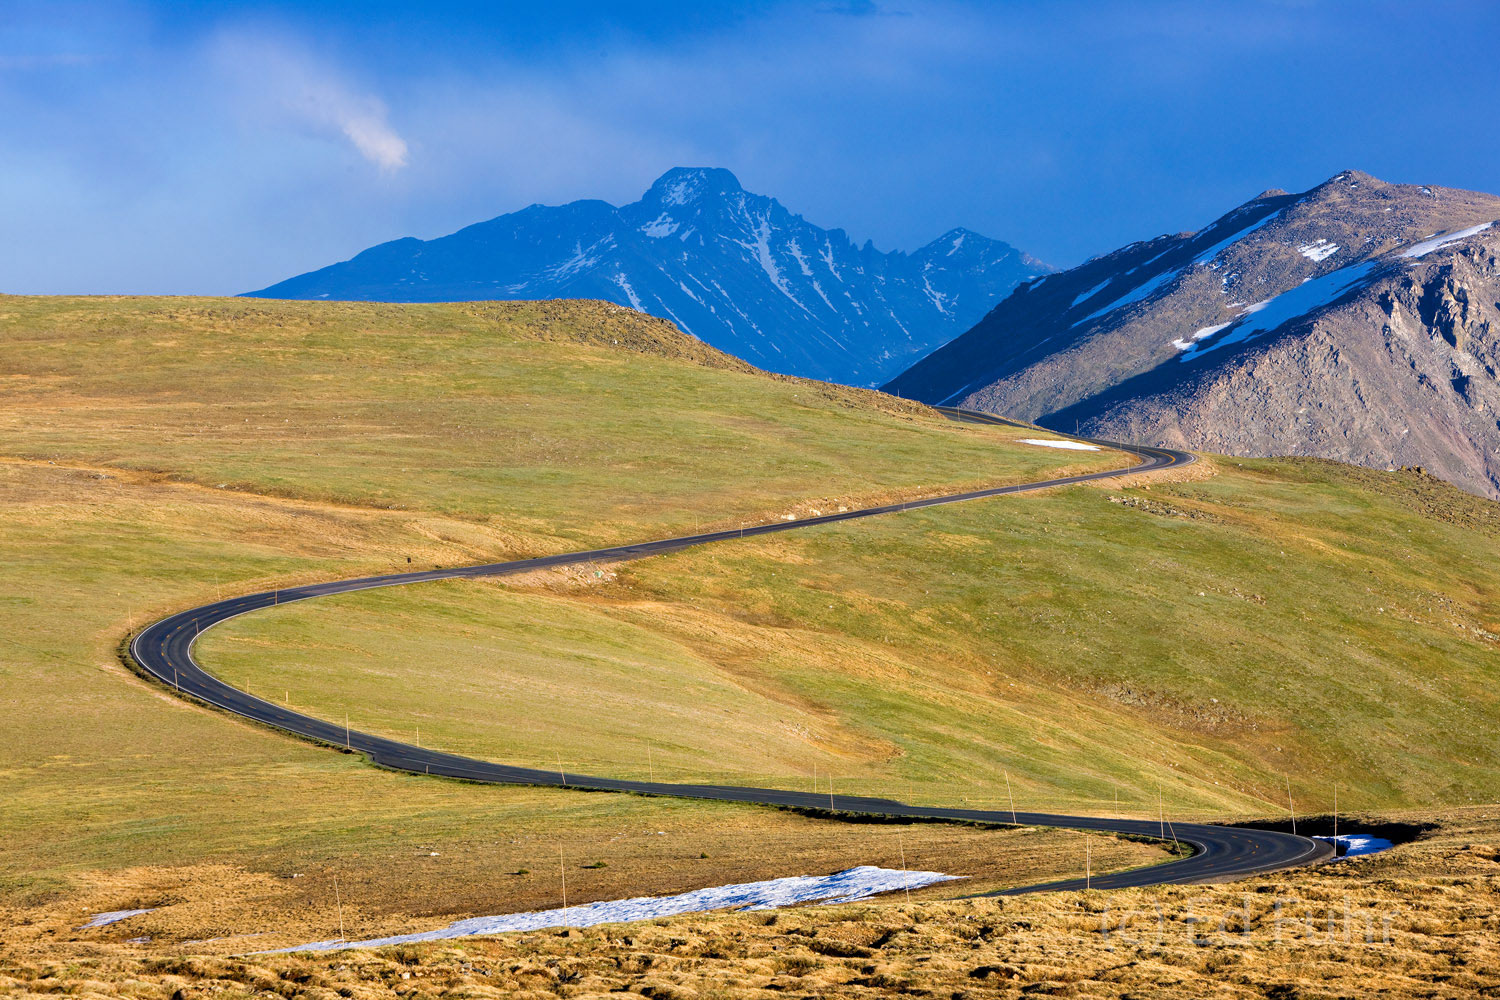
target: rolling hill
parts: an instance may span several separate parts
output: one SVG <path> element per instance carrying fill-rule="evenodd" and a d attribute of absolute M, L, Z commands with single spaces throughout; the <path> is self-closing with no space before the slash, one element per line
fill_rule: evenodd
<path fill-rule="evenodd" d="M 248 293 L 254 297 L 412 302 L 572 298 L 604 299 L 673 321 L 684 331 L 767 370 L 857 385 L 876 385 L 973 324 L 1019 282 L 1049 269 L 1007 244 L 956 228 L 910 254 L 856 246 L 841 229 L 823 230 L 770 198 L 745 191 L 729 170 L 677 168 L 660 177 L 638 202 L 620 207 L 592 199 L 555 207 L 535 205 L 430 241 L 407 238 L 375 246 L 348 260 Z"/>

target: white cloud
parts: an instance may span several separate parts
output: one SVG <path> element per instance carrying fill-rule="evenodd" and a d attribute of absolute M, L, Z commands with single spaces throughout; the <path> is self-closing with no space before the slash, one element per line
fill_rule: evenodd
<path fill-rule="evenodd" d="M 344 134 L 367 159 L 385 169 L 399 169 L 407 164 L 408 145 L 386 122 L 383 108 L 377 106 L 366 112 L 339 115 Z"/>
<path fill-rule="evenodd" d="M 361 91 L 327 63 L 319 60 L 305 49 L 290 42 L 261 35 L 228 32 L 220 37 L 214 51 L 218 62 L 234 84 L 242 100 L 252 112 L 329 137 L 342 136 L 364 158 L 384 171 L 396 171 L 408 165 L 408 143 L 389 122 L 387 107 L 377 96 Z"/>

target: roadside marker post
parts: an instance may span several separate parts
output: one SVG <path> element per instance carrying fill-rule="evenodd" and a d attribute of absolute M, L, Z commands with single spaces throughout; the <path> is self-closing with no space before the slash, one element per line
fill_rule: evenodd
<path fill-rule="evenodd" d="M 1166 839 L 1166 826 L 1164 816 L 1164 807 L 1160 782 L 1158 778 L 1157 784 L 1158 788 L 1159 818 L 1161 829 L 1161 839 Z"/>
<path fill-rule="evenodd" d="M 346 940 L 343 918 L 342 917 L 341 899 L 339 891 L 337 874 L 334 875 L 334 885 L 336 897 L 336 904 L 338 915 L 340 935 L 339 940 L 342 942 Z"/>
<path fill-rule="evenodd" d="M 559 847 L 560 870 L 560 874 L 562 890 L 562 913 L 565 928 L 569 927 L 568 907 L 566 893 L 566 884 L 565 861 L 563 849 Z"/>
<path fill-rule="evenodd" d="M 1336 782 L 1334 783 L 1333 806 L 1333 835 L 1336 857 L 1337 855 L 1337 828 L 1338 812 L 1337 797 L 1338 787 Z"/>
<path fill-rule="evenodd" d="M 346 711 L 345 729 L 346 731 L 346 749 L 351 749 L 349 718 Z"/>
<path fill-rule="evenodd" d="M 562 784 L 565 788 L 567 785 L 566 775 L 563 768 L 559 753 L 557 756 L 558 768 Z"/>
<path fill-rule="evenodd" d="M 902 869 L 904 873 L 907 869 L 906 857 L 904 851 L 904 842 L 900 832 L 898 829 L 898 846 L 900 849 Z M 909 885 L 903 885 L 905 891 L 906 901 L 910 903 L 910 894 Z"/>
<path fill-rule="evenodd" d="M 1289 811 L 1291 819 L 1291 830 L 1293 835 L 1296 836 L 1296 823 L 1295 810 L 1290 781 L 1289 772 L 1286 777 L 1289 807 Z"/>
<path fill-rule="evenodd" d="M 1091 872 L 1090 847 L 1088 837 L 1086 833 L 1082 834 L 1084 839 L 1085 855 L 1086 873 L 1085 877 L 1086 881 L 1086 889 L 1091 889 Z"/>
<path fill-rule="evenodd" d="M 1013 795 L 1007 769 L 1005 776 L 1008 796 L 1011 808 L 1013 825 L 1019 826 L 1017 819 Z"/>

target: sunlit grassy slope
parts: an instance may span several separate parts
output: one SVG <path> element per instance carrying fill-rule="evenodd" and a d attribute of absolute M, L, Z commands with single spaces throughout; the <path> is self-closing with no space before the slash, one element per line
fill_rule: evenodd
<path fill-rule="evenodd" d="M 597 303 L 393 307 L 165 299 L 0 299 L 0 690 L 7 729 L 0 769 L 0 894 L 17 901 L 115 898 L 121 908 L 208 893 L 245 900 L 259 926 L 218 926 L 217 935 L 294 919 L 315 938 L 337 933 L 332 877 L 368 928 L 411 914 L 473 913 L 558 904 L 557 863 L 565 857 L 575 902 L 901 859 L 998 884 L 1076 873 L 1079 858 L 1009 834 L 917 826 L 898 843 L 887 828 L 833 826 L 793 815 L 724 805 L 473 786 L 396 775 L 181 702 L 122 669 L 116 650 L 132 626 L 216 595 L 415 565 L 470 563 L 679 531 L 702 519 L 728 523 L 887 496 L 1118 464 L 1121 456 L 1061 453 L 1006 444 L 1016 433 L 958 426 L 893 399 L 760 375 L 653 320 Z M 1153 847 L 1099 844 L 1102 864 L 1128 865 L 1162 857 Z M 180 889 L 163 867 L 222 865 Z"/>
<path fill-rule="evenodd" d="M 360 727 L 473 755 L 616 775 L 764 782 L 792 787 L 826 786 L 933 801 L 1007 805 L 1006 775 L 1024 807 L 1156 814 L 1158 784 L 1173 815 L 1213 816 L 1285 810 L 1288 778 L 1302 809 L 1329 807 L 1336 782 L 1348 807 L 1488 802 L 1500 795 L 1500 694 L 1500 526 L 1494 505 L 1416 475 L 1367 472 L 1320 462 L 1219 462 L 1214 476 L 1126 489 L 1102 486 L 923 511 L 684 553 L 614 568 L 505 583 L 456 583 L 342 596 L 238 619 L 204 636 L 201 658 L 223 673 L 333 718 L 349 711 Z"/>
<path fill-rule="evenodd" d="M 1025 432 L 958 428 L 927 410 L 880 394 L 764 375 L 659 321 L 606 303 L 489 303 L 416 306 L 197 299 L 63 299 L 0 297 L 0 364 L 5 380 L 0 435 L 5 455 L 157 471 L 200 484 L 366 507 L 441 513 L 490 530 L 486 544 L 506 543 L 527 551 L 619 541 L 749 517 L 774 517 L 804 506 L 1031 477 L 1060 467 L 1097 468 L 1122 465 L 1119 455 L 994 447 Z"/>

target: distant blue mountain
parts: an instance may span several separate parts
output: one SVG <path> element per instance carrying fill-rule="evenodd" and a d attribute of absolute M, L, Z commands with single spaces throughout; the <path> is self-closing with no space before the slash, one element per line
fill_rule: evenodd
<path fill-rule="evenodd" d="M 406 238 L 379 245 L 343 262 L 295 277 L 247 295 L 268 298 L 414 302 L 513 299 L 590 298 L 609 300 L 668 320 L 708 343 L 768 370 L 858 385 L 878 385 L 975 324 L 1020 282 L 1050 269 L 1007 244 L 956 228 L 911 254 L 855 246 L 843 230 L 821 230 L 770 198 L 746 192 L 728 170 L 676 168 L 660 177 L 640 201 L 619 208 L 592 199 L 555 207 L 535 205 L 430 241 Z"/>

